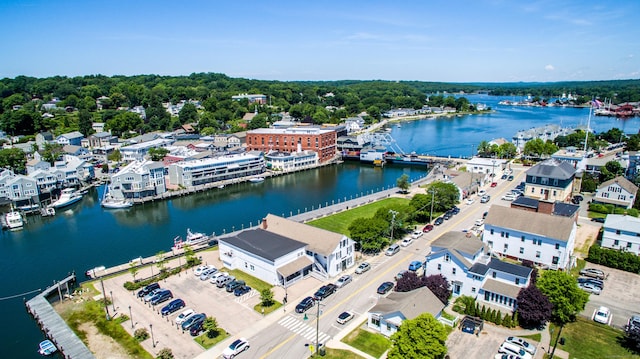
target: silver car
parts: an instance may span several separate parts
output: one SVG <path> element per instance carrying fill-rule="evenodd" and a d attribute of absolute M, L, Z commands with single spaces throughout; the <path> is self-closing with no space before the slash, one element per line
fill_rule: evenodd
<path fill-rule="evenodd" d="M 536 346 L 533 345 L 527 341 L 523 339 L 518 337 L 510 336 L 511 337 L 507 337 L 506 341 L 517 345 L 521 347 L 526 351 L 532 355 L 535 355 L 536 350 Z"/>
<path fill-rule="evenodd" d="M 348 275 L 344 275 L 338 279 L 336 283 L 335 282 L 336 287 L 340 288 L 348 284 L 352 281 L 352 276 Z"/>
<path fill-rule="evenodd" d="M 585 268 L 581 270 L 580 270 L 579 274 L 585 276 L 599 279 L 604 280 L 605 278 L 605 274 L 602 270 L 594 268 Z"/>
<path fill-rule="evenodd" d="M 579 286 L 584 291 L 598 295 L 601 293 L 601 289 L 597 286 L 596 285 L 591 283 L 586 282 L 584 283 L 580 283 Z"/>
<path fill-rule="evenodd" d="M 363 262 L 356 268 L 355 273 L 357 274 L 361 274 L 367 271 L 371 268 L 370 264 L 366 262 Z"/>

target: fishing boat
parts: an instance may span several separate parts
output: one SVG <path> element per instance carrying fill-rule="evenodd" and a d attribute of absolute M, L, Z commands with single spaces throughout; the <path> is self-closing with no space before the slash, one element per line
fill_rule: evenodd
<path fill-rule="evenodd" d="M 78 192 L 71 188 L 67 188 L 62 190 L 61 194 L 57 201 L 53 202 L 50 206 L 56 209 L 68 206 L 77 202 L 81 200 L 83 194 Z"/>
<path fill-rule="evenodd" d="M 249 182 L 254 183 L 260 183 L 264 181 L 266 179 L 263 177 L 254 177 L 249 179 Z"/>
<path fill-rule="evenodd" d="M 123 209 L 132 207 L 133 203 L 123 198 L 121 199 L 116 198 L 110 195 L 108 187 L 105 190 L 101 203 L 101 207 L 108 209 Z"/>
<path fill-rule="evenodd" d="M 93 268 L 86 271 L 85 274 L 88 277 L 93 278 L 95 278 L 99 275 L 97 274 L 103 274 L 102 271 L 103 273 L 106 269 L 106 267 L 104 266 L 99 266 L 94 268 Z"/>
<path fill-rule="evenodd" d="M 55 345 L 49 340 L 45 340 L 39 343 L 38 353 L 44 356 L 48 356 L 58 351 Z"/>
<path fill-rule="evenodd" d="M 22 216 L 20 213 L 21 212 L 13 211 L 6 214 L 5 215 L 5 220 L 7 228 L 11 230 L 18 230 L 23 228 L 24 224 L 24 222 Z"/>
<path fill-rule="evenodd" d="M 212 237 L 200 232 L 193 232 L 189 229 L 187 229 L 187 235 L 184 241 L 179 235 L 174 238 L 174 246 L 171 248 L 175 250 L 183 248 L 185 246 L 192 246 L 205 243 Z"/>

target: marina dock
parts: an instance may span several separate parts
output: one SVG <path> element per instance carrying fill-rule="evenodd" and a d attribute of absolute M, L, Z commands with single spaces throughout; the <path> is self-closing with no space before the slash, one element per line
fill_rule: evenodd
<path fill-rule="evenodd" d="M 38 295 L 25 303 L 27 310 L 34 318 L 49 340 L 55 344 L 59 352 L 63 354 L 64 358 L 83 359 L 95 359 L 95 357 L 80 339 L 66 323 L 55 310 L 47 298 L 50 295 L 57 292 L 61 301 L 63 297 L 63 291 L 70 294 L 70 284 L 75 283 L 76 279 L 75 274 L 71 274 L 66 278 L 52 286 L 46 289 Z"/>

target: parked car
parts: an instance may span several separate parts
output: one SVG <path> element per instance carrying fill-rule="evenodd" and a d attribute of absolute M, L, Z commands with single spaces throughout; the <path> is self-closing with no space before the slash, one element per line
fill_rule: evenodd
<path fill-rule="evenodd" d="M 225 286 L 227 292 L 234 292 L 237 288 L 242 286 L 246 284 L 245 281 L 236 279 L 228 283 L 227 282 L 226 288 Z"/>
<path fill-rule="evenodd" d="M 518 198 L 517 197 L 515 194 L 511 193 L 507 193 L 501 198 L 502 200 L 513 201 Z"/>
<path fill-rule="evenodd" d="M 348 284 L 352 281 L 352 276 L 348 275 L 344 275 L 338 279 L 335 284 L 337 288 L 341 288 Z"/>
<path fill-rule="evenodd" d="M 455 215 L 459 213 L 460 209 L 456 206 L 453 207 L 449 210 Z"/>
<path fill-rule="evenodd" d="M 159 283 L 155 282 L 157 283 L 152 283 L 144 287 L 139 291 L 138 291 L 137 295 L 139 298 L 143 298 L 144 297 L 153 291 L 157 289 L 160 289 L 160 287 Z"/>
<path fill-rule="evenodd" d="M 514 180 L 514 176 L 513 175 L 509 175 L 507 178 L 508 181 L 513 181 Z"/>
<path fill-rule="evenodd" d="M 579 283 L 578 286 L 583 290 L 587 292 L 592 293 L 598 295 L 601 293 L 601 289 L 595 285 L 591 283 Z"/>
<path fill-rule="evenodd" d="M 461 330 L 466 333 L 473 334 L 477 333 L 475 332 L 480 332 L 483 328 L 483 320 L 479 318 L 469 316 L 465 316 L 462 320 L 460 326 Z"/>
<path fill-rule="evenodd" d="M 428 224 L 424 227 L 423 228 L 423 232 L 426 233 L 427 233 L 433 230 L 434 226 L 432 224 Z"/>
<path fill-rule="evenodd" d="M 480 202 L 481 203 L 487 203 L 489 202 L 491 197 L 489 195 L 485 195 L 481 197 Z"/>
<path fill-rule="evenodd" d="M 506 338 L 507 343 L 508 342 L 513 343 L 521 347 L 533 356 L 535 355 L 536 351 L 536 346 L 521 338 L 512 336 L 510 336 Z"/>
<path fill-rule="evenodd" d="M 313 298 L 309 296 L 309 297 L 304 298 L 295 308 L 296 313 L 302 313 L 304 312 L 310 308 L 315 304 L 314 298 Z"/>
<path fill-rule="evenodd" d="M 531 354 L 527 352 L 521 347 L 518 345 L 505 341 L 500 346 L 498 350 L 498 352 L 504 354 L 515 355 L 523 359 L 531 359 L 533 358 Z"/>
<path fill-rule="evenodd" d="M 584 276 L 591 277 L 604 280 L 605 278 L 605 274 L 602 270 L 594 268 L 585 268 L 581 270 L 580 270 L 579 274 Z"/>
<path fill-rule="evenodd" d="M 197 313 L 192 309 L 186 309 L 177 316 L 175 320 L 175 323 L 179 325 L 181 324 L 191 316 Z"/>
<path fill-rule="evenodd" d="M 609 324 L 611 315 L 610 311 L 607 307 L 601 306 L 599 308 L 594 311 L 593 320 L 599 323 L 604 324 Z"/>
<path fill-rule="evenodd" d="M 423 263 L 421 261 L 417 261 L 417 260 L 411 262 L 408 268 L 409 271 L 411 271 L 415 272 L 422 268 Z"/>
<path fill-rule="evenodd" d="M 204 328 L 204 318 L 203 320 L 199 320 L 192 325 L 189 329 L 190 335 L 194 337 L 204 333 L 205 329 Z"/>
<path fill-rule="evenodd" d="M 468 198 L 465 203 L 468 205 L 470 205 L 474 203 L 476 201 L 472 198 Z"/>
<path fill-rule="evenodd" d="M 199 313 L 191 315 L 182 322 L 181 326 L 182 330 L 187 330 L 194 324 L 201 320 L 204 321 L 205 317 L 206 319 L 206 314 L 202 313 Z"/>
<path fill-rule="evenodd" d="M 573 196 L 573 199 L 577 200 L 579 202 L 583 201 L 584 199 L 582 195 L 577 195 Z"/>
<path fill-rule="evenodd" d="M 503 174 L 501 177 L 502 180 L 506 180 L 508 176 L 507 174 Z"/>
<path fill-rule="evenodd" d="M 356 268 L 355 273 L 357 274 L 361 274 L 371 269 L 371 267 L 369 263 L 367 262 L 363 262 Z"/>
<path fill-rule="evenodd" d="M 321 301 L 335 292 L 337 288 L 335 285 L 330 283 L 330 284 L 325 285 L 320 288 L 316 291 L 314 295 L 314 299 L 317 300 Z"/>
<path fill-rule="evenodd" d="M 594 217 L 596 218 L 591 218 L 591 221 L 599 223 L 604 223 L 606 219 L 606 217 Z"/>
<path fill-rule="evenodd" d="M 398 244 L 393 244 L 389 246 L 385 252 L 385 255 L 389 256 L 393 256 L 394 255 L 400 251 L 400 248 Z"/>
<path fill-rule="evenodd" d="M 338 316 L 337 321 L 339 324 L 343 324 L 343 325 L 350 321 L 350 320 L 354 318 L 354 314 L 350 312 L 346 311 L 344 312 L 343 312 Z"/>
<path fill-rule="evenodd" d="M 441 218 L 445 219 L 443 220 L 448 220 L 452 218 L 453 216 L 453 214 L 449 212 L 445 212 Z"/>
<path fill-rule="evenodd" d="M 216 272 L 210 276 L 210 283 L 214 284 L 218 284 L 217 283 L 218 278 L 223 277 L 228 275 L 228 273 L 223 271 L 218 271 Z"/>
<path fill-rule="evenodd" d="M 173 298 L 172 292 L 169 290 L 165 289 L 158 292 L 149 302 L 154 306 L 161 303 Z"/>
<path fill-rule="evenodd" d="M 216 273 L 218 269 L 213 266 L 210 266 L 210 267 L 203 271 L 200 276 L 200 280 L 202 280 L 204 281 L 210 278 L 210 276 Z"/>
<path fill-rule="evenodd" d="M 184 300 L 178 298 L 173 300 L 166 305 L 161 309 L 161 315 L 163 316 L 171 314 L 182 308 L 184 308 L 186 305 L 184 301 Z"/>
<path fill-rule="evenodd" d="M 217 278 L 216 282 L 216 286 L 219 288 L 225 287 L 227 284 L 233 282 L 235 279 L 235 277 L 231 275 L 225 275 L 227 276 L 222 276 Z"/>
<path fill-rule="evenodd" d="M 413 238 L 411 237 L 405 237 L 401 242 L 401 246 L 406 247 L 410 245 L 413 241 Z"/>
<path fill-rule="evenodd" d="M 519 356 L 511 354 L 503 354 L 499 353 L 494 356 L 494 359 L 521 359 Z"/>
<path fill-rule="evenodd" d="M 414 230 L 411 236 L 414 239 L 416 239 L 422 236 L 423 235 L 423 231 L 417 230 L 418 229 Z"/>
<path fill-rule="evenodd" d="M 407 274 L 408 270 L 402 270 L 396 274 L 395 279 L 396 281 L 402 278 L 405 274 L 406 272 Z"/>
<path fill-rule="evenodd" d="M 588 277 L 579 277 L 578 280 L 578 284 L 587 283 L 594 285 L 594 286 L 599 287 L 600 291 L 604 289 L 604 281 L 600 279 Z"/>
<path fill-rule="evenodd" d="M 194 271 L 194 275 L 197 277 L 199 277 L 202 273 L 204 271 L 207 269 L 208 269 L 208 265 L 201 265 L 197 267 L 196 267 Z"/>
<path fill-rule="evenodd" d="M 234 290 L 234 295 L 238 297 L 250 292 L 252 288 L 246 285 L 242 285 Z"/>
<path fill-rule="evenodd" d="M 237 355 L 249 349 L 249 343 L 246 338 L 241 338 L 236 340 L 229 346 L 230 347 L 225 348 L 222 354 L 223 358 L 227 359 L 231 359 L 235 357 Z"/>
<path fill-rule="evenodd" d="M 445 220 L 441 217 L 439 217 L 434 221 L 434 225 L 439 226 L 437 225 L 441 225 L 444 221 Z"/>
<path fill-rule="evenodd" d="M 492 182 L 490 186 L 491 187 L 496 187 L 497 186 L 497 182 Z"/>
<path fill-rule="evenodd" d="M 628 319 L 628 323 L 626 329 L 628 331 L 636 331 L 640 330 L 640 314 L 634 314 Z"/>
<path fill-rule="evenodd" d="M 478 219 L 476 219 L 475 223 L 474 221 L 475 226 L 482 226 L 484 223 L 484 219 L 482 218 Z"/>
<path fill-rule="evenodd" d="M 383 282 L 377 289 L 377 293 L 381 295 L 383 295 L 387 293 L 393 289 L 394 285 L 394 283 L 390 282 Z"/>
<path fill-rule="evenodd" d="M 477 194 L 480 198 L 481 197 L 487 194 L 486 190 L 482 189 L 483 190 L 479 190 Z"/>
<path fill-rule="evenodd" d="M 158 288 L 153 290 L 143 297 L 144 302 L 148 302 L 160 291 L 164 289 Z"/>

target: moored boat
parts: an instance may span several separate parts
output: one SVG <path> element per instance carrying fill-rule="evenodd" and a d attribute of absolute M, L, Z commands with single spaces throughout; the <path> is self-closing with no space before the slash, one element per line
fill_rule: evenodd
<path fill-rule="evenodd" d="M 171 248 L 174 250 L 180 249 L 186 246 L 192 246 L 204 243 L 208 241 L 212 237 L 200 232 L 193 232 L 189 229 L 187 229 L 187 234 L 184 241 L 179 235 L 174 238 L 174 246 Z"/>
<path fill-rule="evenodd" d="M 108 188 L 106 188 L 101 203 L 101 207 L 108 209 L 123 209 L 132 207 L 133 203 L 123 198 L 119 199 L 114 197 L 109 193 Z"/>
<path fill-rule="evenodd" d="M 249 182 L 254 183 L 259 183 L 264 181 L 266 179 L 263 177 L 254 177 L 249 179 Z"/>
<path fill-rule="evenodd" d="M 39 343 L 38 353 L 44 356 L 48 356 L 58 351 L 55 345 L 49 340 L 45 340 Z"/>
<path fill-rule="evenodd" d="M 24 222 L 21 214 L 19 213 L 21 212 L 14 211 L 7 213 L 5 216 L 5 221 L 8 229 L 13 230 L 15 230 L 22 229 L 24 225 Z"/>
<path fill-rule="evenodd" d="M 63 189 L 57 201 L 53 202 L 50 206 L 56 209 L 68 206 L 77 202 L 81 200 L 83 194 L 78 192 L 71 188 Z"/>

